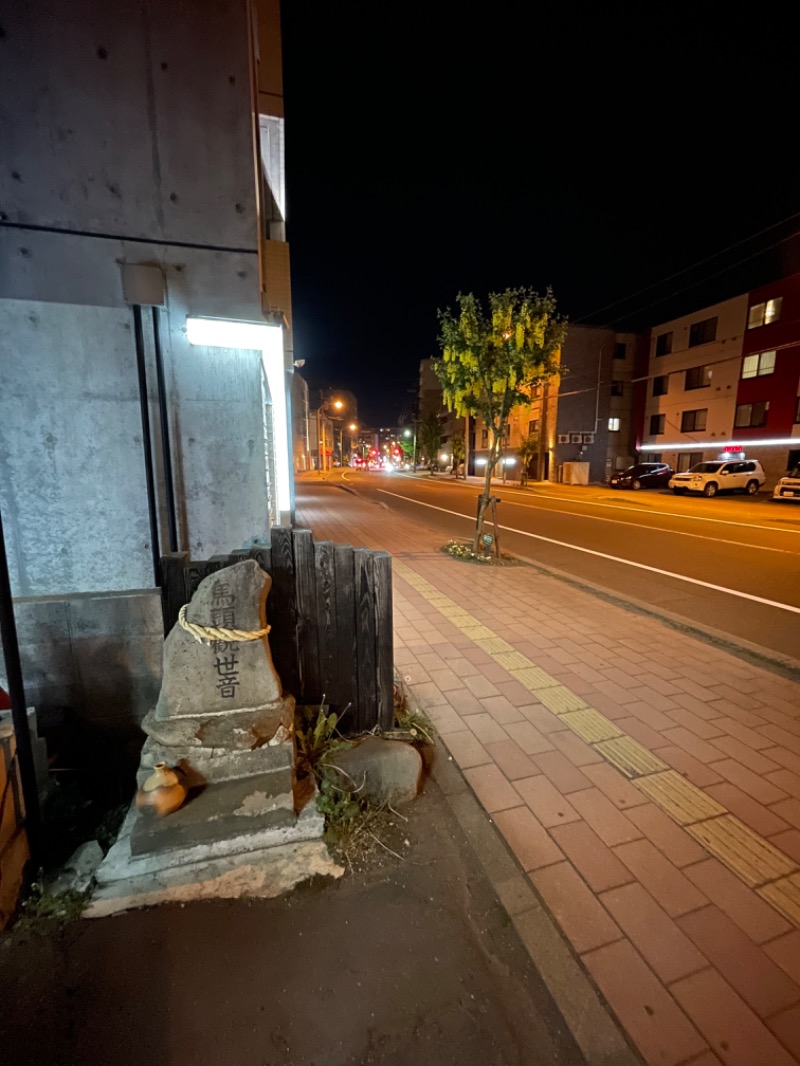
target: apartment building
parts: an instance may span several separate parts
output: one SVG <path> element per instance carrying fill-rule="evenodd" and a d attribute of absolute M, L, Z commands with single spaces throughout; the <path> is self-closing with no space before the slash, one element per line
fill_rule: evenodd
<path fill-rule="evenodd" d="M 646 398 L 642 407 L 643 423 L 640 428 L 640 456 L 642 460 L 661 460 L 682 471 L 701 461 L 718 457 L 730 442 L 734 424 L 748 309 L 748 298 L 745 294 L 651 328 L 646 374 L 642 375 L 646 389 Z"/>

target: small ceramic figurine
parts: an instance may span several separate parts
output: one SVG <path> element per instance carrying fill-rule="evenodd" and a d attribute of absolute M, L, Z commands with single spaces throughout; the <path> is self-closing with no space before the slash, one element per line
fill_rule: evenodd
<path fill-rule="evenodd" d="M 165 762 L 155 763 L 153 771 L 136 794 L 136 806 L 141 810 L 149 810 L 161 817 L 178 810 L 185 801 L 187 792 L 182 773 L 179 769 L 170 768 Z"/>

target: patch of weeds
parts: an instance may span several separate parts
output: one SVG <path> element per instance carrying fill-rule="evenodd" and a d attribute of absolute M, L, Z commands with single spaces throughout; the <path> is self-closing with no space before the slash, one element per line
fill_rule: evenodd
<path fill-rule="evenodd" d="M 313 775 L 317 788 L 316 805 L 325 818 L 325 840 L 334 851 L 346 846 L 365 810 L 365 806 L 350 789 L 342 787 L 343 775 L 326 760 L 337 751 L 353 745 L 336 731 L 340 716 L 333 712 L 328 712 L 324 702 L 317 708 L 303 708 L 298 714 L 295 729 L 298 758 L 298 773 L 300 777 Z"/>
<path fill-rule="evenodd" d="M 15 934 L 31 931 L 46 934 L 52 933 L 80 919 L 88 901 L 86 894 L 73 890 L 55 892 L 41 880 L 33 883 L 27 897 L 22 903 L 19 916 L 14 925 Z"/>
<path fill-rule="evenodd" d="M 451 540 L 439 550 L 443 553 L 462 561 L 484 565 L 499 566 L 507 566 L 520 565 L 519 561 L 513 557 L 501 552 L 500 558 L 493 554 L 475 553 L 470 542 Z"/>
<path fill-rule="evenodd" d="M 419 709 L 413 709 L 409 707 L 407 696 L 401 685 L 396 684 L 394 690 L 394 704 L 395 730 L 383 735 L 405 740 L 417 746 L 428 744 L 433 746 L 436 742 L 436 730 L 429 718 Z"/>
<path fill-rule="evenodd" d="M 329 760 L 335 752 L 352 746 L 354 742 L 341 736 L 337 730 L 339 718 L 334 712 L 328 712 L 324 703 L 318 708 L 304 709 L 298 713 L 295 730 L 298 754 L 298 776 L 313 775 L 317 788 L 316 806 L 325 818 L 325 841 L 335 859 L 353 871 L 372 861 L 380 849 L 395 856 L 394 851 L 383 842 L 381 835 L 394 826 L 394 812 L 359 797 L 359 787 Z M 421 734 L 423 726 L 428 735 L 433 736 L 433 726 L 424 717 L 408 714 L 409 731 L 415 729 L 414 742 L 426 743 Z M 391 731 L 382 736 L 393 736 Z"/>

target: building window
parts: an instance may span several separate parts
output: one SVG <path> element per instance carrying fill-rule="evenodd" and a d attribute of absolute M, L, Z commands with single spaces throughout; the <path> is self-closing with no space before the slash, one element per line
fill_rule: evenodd
<path fill-rule="evenodd" d="M 488 447 L 488 429 L 484 428 L 481 435 L 481 443 L 483 448 Z"/>
<path fill-rule="evenodd" d="M 699 366 L 685 370 L 685 381 L 684 388 L 688 391 L 709 386 L 709 372 L 707 366 Z"/>
<path fill-rule="evenodd" d="M 744 357 L 742 367 L 741 379 L 745 379 L 769 375 L 774 372 L 776 359 L 776 351 L 773 350 Z"/>
<path fill-rule="evenodd" d="M 717 321 L 717 316 L 694 323 L 690 326 L 689 339 L 689 347 L 693 347 L 714 341 L 716 339 Z"/>
<path fill-rule="evenodd" d="M 538 432 L 540 425 L 539 419 L 531 419 L 528 424 L 528 431 L 529 435 Z"/>
<path fill-rule="evenodd" d="M 779 321 L 781 313 L 782 297 L 778 297 L 770 300 L 753 305 L 749 310 L 748 321 L 748 329 L 756 328 L 770 323 Z"/>
<path fill-rule="evenodd" d="M 611 384 L 611 396 L 623 396 L 624 390 L 624 383 L 618 380 L 614 380 Z"/>
<path fill-rule="evenodd" d="M 797 405 L 795 415 L 795 420 L 794 418 L 795 423 L 800 423 L 800 396 L 798 396 L 797 401 Z"/>
<path fill-rule="evenodd" d="M 653 378 L 653 386 L 652 395 L 657 396 L 666 395 L 668 391 L 669 375 L 661 375 Z"/>
<path fill-rule="evenodd" d="M 689 470 L 697 464 L 703 461 L 703 452 L 682 452 L 678 454 L 677 467 L 677 472 L 684 472 Z"/>
<path fill-rule="evenodd" d="M 615 344 L 614 355 L 614 359 L 618 359 L 625 360 L 627 352 L 627 347 L 626 343 L 618 342 Z"/>
<path fill-rule="evenodd" d="M 616 417 L 610 417 L 608 420 L 608 432 L 618 432 L 620 429 L 620 418 Z"/>
<path fill-rule="evenodd" d="M 683 411 L 681 419 L 681 432 L 685 432 L 704 431 L 706 428 L 708 409 L 700 409 Z"/>
<path fill-rule="evenodd" d="M 662 356 L 672 353 L 673 331 L 669 331 L 656 336 L 656 356 Z"/>
<path fill-rule="evenodd" d="M 650 435 L 660 435 L 664 433 L 665 427 L 665 413 L 651 415 L 650 421 Z"/>
<path fill-rule="evenodd" d="M 769 408 L 769 401 L 747 404 L 737 405 L 734 425 L 738 428 L 745 427 L 758 427 L 765 426 L 767 422 L 767 416 Z"/>
<path fill-rule="evenodd" d="M 662 462 L 662 453 L 648 453 L 647 460 L 649 462 L 658 463 Z"/>

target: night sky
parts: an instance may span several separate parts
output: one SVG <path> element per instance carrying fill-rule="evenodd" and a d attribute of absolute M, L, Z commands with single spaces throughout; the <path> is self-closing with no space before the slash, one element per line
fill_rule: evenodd
<path fill-rule="evenodd" d="M 419 359 L 437 354 L 437 308 L 452 305 L 459 290 L 482 294 L 514 285 L 554 289 L 560 310 L 573 321 L 644 327 L 800 268 L 799 242 L 785 239 L 800 230 L 800 182 L 797 165 L 793 31 L 772 8 L 714 6 L 718 19 L 701 21 L 702 3 L 595 7 L 588 17 L 577 5 L 486 3 L 337 4 L 296 0 L 283 6 L 284 79 L 287 132 L 288 237 L 291 246 L 296 355 L 311 386 L 349 388 L 358 396 L 361 422 L 394 424 L 415 390 Z"/>

